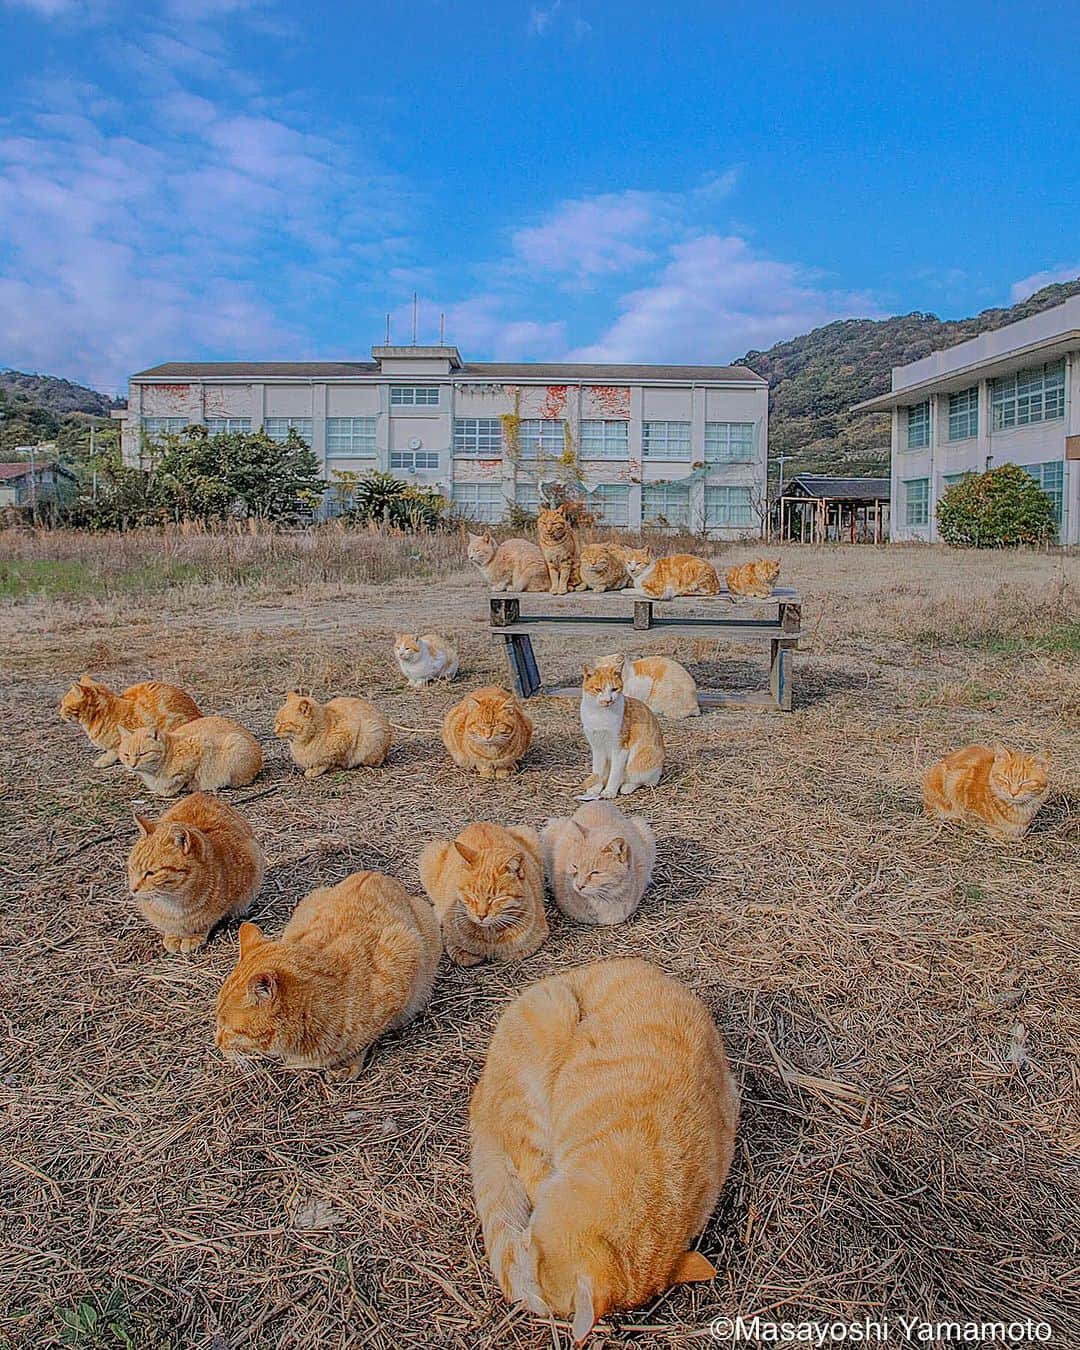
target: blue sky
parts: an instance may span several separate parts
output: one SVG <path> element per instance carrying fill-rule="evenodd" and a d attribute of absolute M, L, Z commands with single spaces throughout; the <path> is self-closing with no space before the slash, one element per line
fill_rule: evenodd
<path fill-rule="evenodd" d="M 1080 24 L 1077 7 L 1033 3 L 658 5 L 571 0 L 466 5 L 427 0 L 387 6 L 257 0 L 0 0 L 0 364 L 61 374 L 114 390 L 138 367 L 181 358 L 365 358 L 392 309 L 394 338 L 409 340 L 412 291 L 420 293 L 421 339 L 434 339 L 442 310 L 449 337 L 472 359 L 730 360 L 835 318 L 924 310 L 955 317 L 1023 296 L 1047 280 L 1080 274 L 1080 83 L 1075 76 Z"/>

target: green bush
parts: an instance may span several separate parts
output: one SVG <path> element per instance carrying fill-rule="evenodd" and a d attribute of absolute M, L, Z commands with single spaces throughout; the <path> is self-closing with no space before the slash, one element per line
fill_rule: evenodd
<path fill-rule="evenodd" d="M 953 546 L 998 547 L 1040 544 L 1054 538 L 1057 530 L 1053 502 L 1026 470 L 1009 463 L 980 474 L 970 474 L 947 489 L 937 503 L 936 516 L 941 538 Z"/>
<path fill-rule="evenodd" d="M 435 491 L 410 485 L 385 472 L 374 471 L 348 485 L 349 503 L 346 518 L 357 523 L 370 523 L 411 532 L 431 532 L 445 525 L 446 499 Z"/>

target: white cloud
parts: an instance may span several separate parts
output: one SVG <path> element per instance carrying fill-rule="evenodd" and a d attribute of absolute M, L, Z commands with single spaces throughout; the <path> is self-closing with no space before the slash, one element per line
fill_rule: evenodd
<path fill-rule="evenodd" d="M 647 243 L 658 229 L 656 194 L 631 191 L 563 202 L 539 224 L 521 228 L 513 233 L 511 243 L 515 255 L 525 266 L 535 271 L 565 273 L 580 281 L 642 265 L 655 256 Z"/>
<path fill-rule="evenodd" d="M 88 16 L 92 10 L 89 0 L 3 0 L 10 7 L 28 10 L 44 20 Z"/>
<path fill-rule="evenodd" d="M 1010 295 L 1012 303 L 1017 303 L 1028 298 L 1039 290 L 1050 285 L 1074 280 L 1080 277 L 1080 261 L 1071 264 L 1059 266 L 1032 274 L 1014 283 L 1011 288 Z"/>
<path fill-rule="evenodd" d="M 546 9 L 539 6 L 533 6 L 530 10 L 527 28 L 530 34 L 542 36 L 547 32 L 561 5 L 561 0 L 553 0 L 552 4 Z"/>

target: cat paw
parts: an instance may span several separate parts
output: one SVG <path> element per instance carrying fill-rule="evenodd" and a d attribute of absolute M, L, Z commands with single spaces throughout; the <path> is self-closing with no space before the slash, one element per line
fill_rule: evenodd
<path fill-rule="evenodd" d="M 625 783 L 620 787 L 618 795 L 629 795 L 635 791 L 639 784 L 633 783 Z M 617 795 L 613 793 L 612 796 Z"/>
<path fill-rule="evenodd" d="M 93 767 L 98 768 L 102 768 L 109 767 L 119 762 L 119 754 L 115 751 L 106 751 L 93 761 Z"/>
<path fill-rule="evenodd" d="M 303 776 L 308 779 L 313 779 L 321 776 L 326 773 L 328 766 L 322 765 L 316 765 L 306 769 Z"/>
<path fill-rule="evenodd" d="M 162 944 L 166 952 L 173 954 L 179 953 L 181 949 L 181 938 L 173 935 L 164 935 L 162 938 Z"/>
<path fill-rule="evenodd" d="M 477 770 L 479 777 L 483 780 L 491 780 L 495 778 L 496 774 L 494 770 L 485 766 Z"/>
<path fill-rule="evenodd" d="M 613 789 L 605 787 L 599 794 L 600 799 L 611 800 L 617 797 L 621 792 L 625 790 L 625 784 L 623 789 Z"/>
<path fill-rule="evenodd" d="M 328 1070 L 328 1077 L 334 1081 L 343 1082 L 355 1081 L 361 1074 L 369 1061 L 371 1053 L 371 1047 L 367 1046 L 353 1062 Z"/>
<path fill-rule="evenodd" d="M 497 780 L 504 780 L 512 777 L 515 771 L 513 768 L 501 768 L 494 771 L 494 778 Z"/>
<path fill-rule="evenodd" d="M 207 932 L 179 939 L 178 951 L 184 954 L 189 954 L 198 950 L 204 945 L 208 936 Z"/>
<path fill-rule="evenodd" d="M 482 963 L 484 957 L 461 950 L 447 948 L 447 954 L 452 963 L 463 968 L 470 968 Z"/>

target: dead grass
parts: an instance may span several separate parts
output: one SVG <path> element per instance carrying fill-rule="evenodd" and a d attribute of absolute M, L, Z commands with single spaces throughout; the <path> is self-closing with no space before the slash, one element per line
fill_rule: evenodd
<path fill-rule="evenodd" d="M 466 684 L 503 677 L 502 657 L 484 633 L 484 596 L 451 554 L 424 562 L 442 581 L 407 575 L 379 586 L 329 562 L 279 585 L 196 581 L 150 595 L 23 599 L 0 612 L 7 678 L 0 693 L 0 886 L 5 902 L 0 1210 L 0 1346 L 241 1348 L 554 1346 L 568 1335 L 504 1305 L 488 1276 L 468 1182 L 465 1110 L 496 1015 L 525 981 L 602 956 L 641 953 L 689 982 L 715 1011 L 743 1086 L 742 1146 L 703 1246 L 722 1272 L 713 1287 L 689 1286 L 604 1325 L 596 1346 L 701 1345 L 711 1317 L 1046 1319 L 1060 1348 L 1080 1345 L 1076 1274 L 1080 1137 L 1078 878 L 1080 874 L 1080 704 L 1075 653 L 1040 641 L 1078 617 L 1076 559 L 860 548 L 785 550 L 785 578 L 804 590 L 807 642 L 795 661 L 797 709 L 790 717 L 729 711 L 665 728 L 671 767 L 660 787 L 634 798 L 661 838 L 656 883 L 633 924 L 596 932 L 553 919 L 551 941 L 520 970 L 442 971 L 427 1015 L 380 1047 L 362 1081 L 343 1085 L 271 1068 L 239 1073 L 215 1055 L 210 1024 L 216 989 L 235 957 L 232 931 L 192 959 L 167 958 L 131 910 L 123 885 L 133 781 L 90 766 L 90 746 L 54 715 L 63 688 L 86 666 L 118 685 L 152 674 L 190 686 L 208 709 L 238 715 L 271 746 L 265 777 L 237 795 L 276 860 L 259 907 L 273 932 L 303 893 L 359 867 L 381 868 L 414 887 L 420 844 L 478 817 L 535 823 L 569 808 L 586 761 L 573 703 L 536 701 L 537 743 L 520 776 L 501 787 L 464 779 L 441 754 L 435 729 L 455 692 L 407 693 L 388 662 L 389 633 L 406 619 L 451 630 L 463 653 Z M 922 819 L 916 785 L 921 767 L 952 745 L 987 737 L 1051 746 L 1057 790 L 1027 841 L 1007 849 Z M 302 781 L 269 736 L 277 699 L 289 682 L 376 696 L 400 730 L 387 769 Z M 762 682 L 760 653 L 690 644 L 680 653 L 707 683 Z M 544 672 L 572 679 L 579 652 L 537 646 Z"/>

